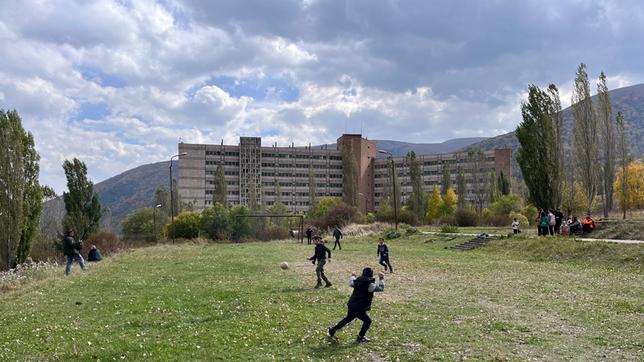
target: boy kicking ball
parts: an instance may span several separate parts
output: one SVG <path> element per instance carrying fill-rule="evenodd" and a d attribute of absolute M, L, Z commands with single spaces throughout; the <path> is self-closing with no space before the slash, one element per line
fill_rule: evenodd
<path fill-rule="evenodd" d="M 371 308 L 372 301 L 374 292 L 380 292 L 384 291 L 384 273 L 378 272 L 379 279 L 377 283 L 373 277 L 373 270 L 367 267 L 363 269 L 361 277 L 357 277 L 353 272 L 348 284 L 353 288 L 353 292 L 347 304 L 348 310 L 347 314 L 336 326 L 328 328 L 328 335 L 333 338 L 335 333 L 356 318 L 360 319 L 363 323 L 356 341 L 358 343 L 370 342 L 365 336 L 372 322 L 371 319 L 367 313 Z"/>

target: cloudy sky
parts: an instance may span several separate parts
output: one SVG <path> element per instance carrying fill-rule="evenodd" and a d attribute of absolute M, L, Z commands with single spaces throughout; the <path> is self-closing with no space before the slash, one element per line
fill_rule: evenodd
<path fill-rule="evenodd" d="M 608 74 L 610 89 L 644 82 L 644 5 L 640 0 L 590 1 L 482 1 L 271 0 L 172 0 L 24 1 L 0 0 L 0 108 L 19 110 L 26 128 L 34 133 L 42 159 L 41 181 L 63 192 L 65 185 L 61 164 L 65 158 L 78 157 L 87 163 L 91 178 L 97 182 L 140 164 L 165 160 L 175 153 L 178 141 L 197 143 L 237 143 L 239 135 L 262 136 L 264 144 L 320 144 L 334 141 L 343 132 L 361 132 L 370 139 L 390 139 L 417 142 L 435 142 L 458 137 L 498 135 L 514 129 L 520 118 L 519 106 L 528 83 L 544 85 L 552 81 L 561 87 L 564 104 L 569 104 L 571 84 L 577 64 L 585 62 L 593 79 L 602 69 Z"/>

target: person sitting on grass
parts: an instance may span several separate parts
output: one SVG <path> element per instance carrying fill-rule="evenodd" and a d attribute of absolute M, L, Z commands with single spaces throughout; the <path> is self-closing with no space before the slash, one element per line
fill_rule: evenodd
<path fill-rule="evenodd" d="M 591 215 L 587 215 L 582 222 L 582 229 L 583 233 L 587 234 L 592 232 L 595 228 L 595 224 L 593 220 L 590 216 Z"/>
<path fill-rule="evenodd" d="M 367 313 L 371 308 L 372 301 L 374 292 L 380 292 L 384 291 L 384 273 L 378 272 L 379 280 L 377 284 L 373 276 L 373 270 L 368 267 L 364 268 L 360 277 L 356 277 L 355 273 L 352 273 L 349 282 L 349 286 L 353 288 L 352 294 L 347 304 L 348 311 L 346 316 L 334 326 L 328 329 L 328 335 L 333 338 L 335 333 L 356 318 L 360 319 L 363 323 L 356 340 L 357 343 L 364 343 L 370 341 L 365 336 L 372 322 L 371 319 Z"/>
<path fill-rule="evenodd" d="M 576 216 L 573 216 L 571 223 L 569 225 L 569 231 L 571 235 L 577 234 L 581 232 L 581 224 Z"/>
<path fill-rule="evenodd" d="M 100 252 L 95 245 L 92 245 L 92 246 L 88 254 L 87 260 L 90 262 L 97 262 L 102 260 L 102 256 Z"/>

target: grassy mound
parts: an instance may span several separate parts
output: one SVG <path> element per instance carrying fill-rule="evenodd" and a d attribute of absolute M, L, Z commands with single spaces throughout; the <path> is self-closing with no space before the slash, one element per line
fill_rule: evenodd
<path fill-rule="evenodd" d="M 530 252 L 523 254 L 509 242 L 504 249 L 500 243 L 468 253 L 445 249 L 460 239 L 427 241 L 427 236 L 418 234 L 388 241 L 395 273 L 386 275 L 386 291 L 375 296 L 371 315 L 374 321 L 369 334 L 373 341 L 365 346 L 352 343 L 361 323 L 356 321 L 337 334 L 337 342 L 325 337 L 326 328 L 343 317 L 350 289 L 346 284 L 350 272 L 377 266 L 375 238 L 344 240 L 342 251 L 335 251 L 327 273 L 335 287 L 314 291 L 314 267 L 305 258 L 312 254 L 312 247 L 285 241 L 238 244 L 160 246 L 120 253 L 80 273 L 76 265 L 72 275 L 64 278 L 62 266 L 42 279 L 0 293 L 0 360 L 245 360 L 262 361 L 283 360 L 376 361 L 461 360 L 637 360 L 641 358 L 644 293 L 643 274 L 624 258 L 603 257 L 604 263 L 567 263 L 564 258 L 531 256 L 546 254 L 541 245 L 523 241 Z M 279 268 L 280 261 L 289 261 L 290 269 L 284 271 Z M 626 249 L 628 254 L 635 250 L 634 258 L 641 256 L 641 249 Z"/>

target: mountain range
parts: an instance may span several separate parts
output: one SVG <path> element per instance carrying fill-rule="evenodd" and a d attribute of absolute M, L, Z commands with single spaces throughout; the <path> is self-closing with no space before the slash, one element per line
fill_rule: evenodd
<path fill-rule="evenodd" d="M 162 184 L 169 190 L 169 161 L 139 166 L 96 184 L 95 189 L 99 194 L 102 205 L 110 210 L 111 218 L 109 222 L 115 230 L 120 230 L 120 221 L 131 212 L 138 208 L 152 206 L 154 192 Z M 445 153 L 477 149 L 488 150 L 500 148 L 511 148 L 514 152 L 520 147 L 514 132 L 490 138 L 461 138 L 449 140 L 441 143 L 411 143 L 388 140 L 374 140 L 378 148 L 388 150 L 395 156 L 403 156 L 412 150 L 420 155 L 427 154 Z M 614 117 L 618 111 L 623 112 L 631 138 L 631 152 L 638 157 L 644 154 L 644 84 L 612 90 L 610 93 Z M 574 123 L 571 106 L 563 110 L 564 118 L 564 139 L 566 143 L 570 141 Z M 513 174 L 520 177 L 520 171 L 517 164 L 513 161 Z M 173 168 L 173 178 L 178 176 L 178 168 L 174 163 Z M 596 105 L 596 95 L 592 100 Z M 334 148 L 336 145 L 327 145 Z"/>

